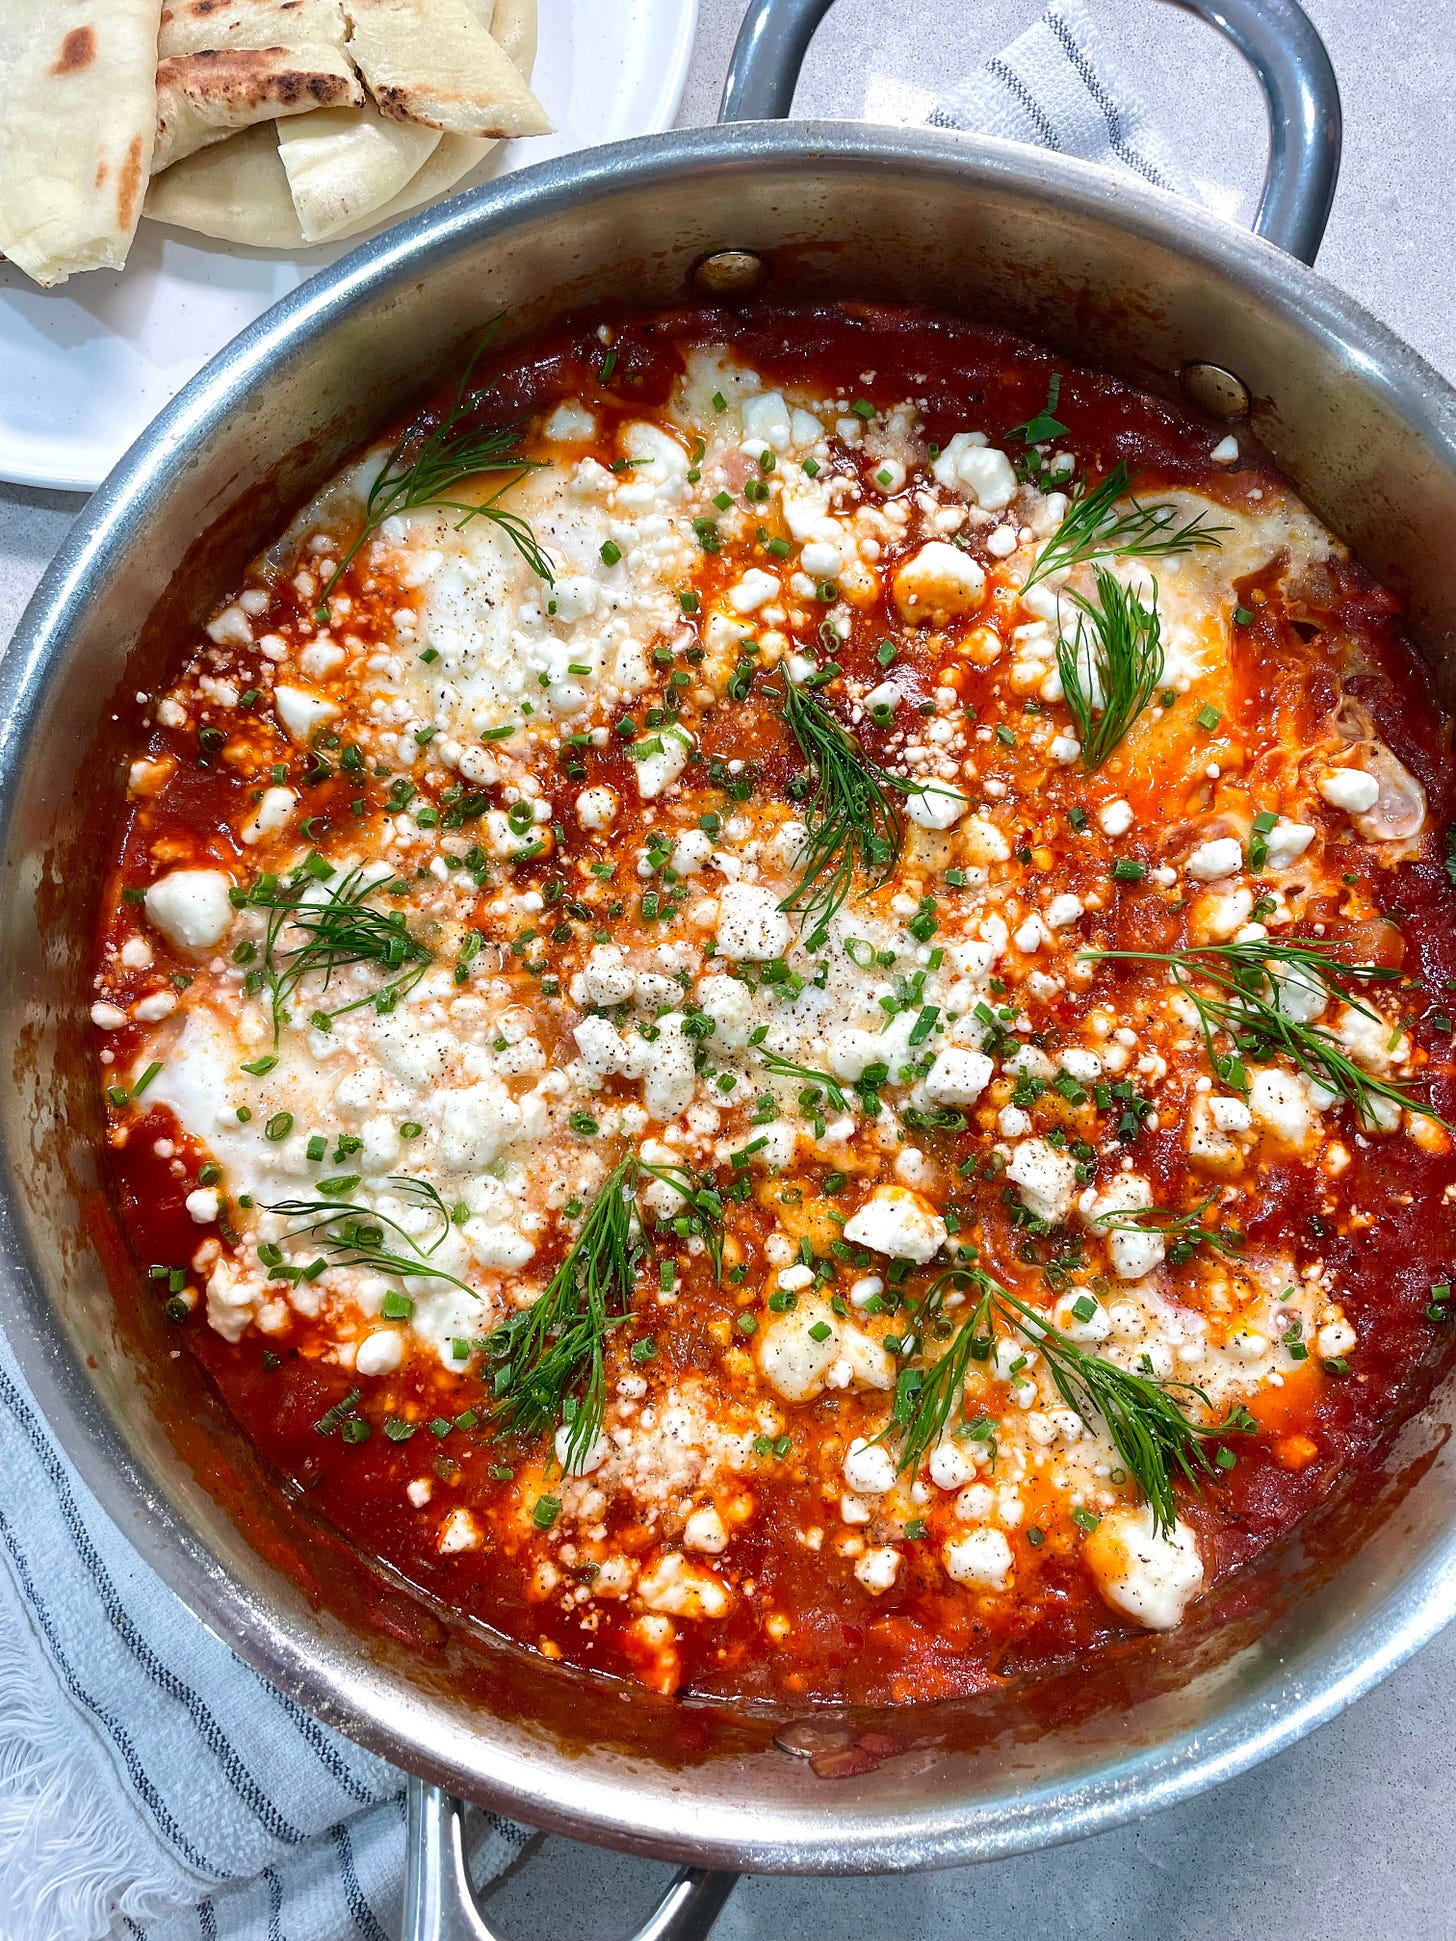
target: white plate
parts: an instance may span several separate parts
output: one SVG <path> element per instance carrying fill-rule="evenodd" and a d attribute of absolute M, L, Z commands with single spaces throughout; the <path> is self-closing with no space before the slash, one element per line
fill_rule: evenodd
<path fill-rule="evenodd" d="M 144 220 L 124 271 L 91 271 L 48 293 L 0 261 L 0 480 L 60 489 L 93 490 L 152 417 L 213 354 L 263 311 L 311 274 L 355 246 L 354 242 L 288 256 L 195 238 Z M 540 0 L 540 47 L 532 83 L 558 131 L 552 137 L 502 144 L 460 190 L 501 173 L 586 147 L 669 128 L 683 93 L 699 0 Z"/>

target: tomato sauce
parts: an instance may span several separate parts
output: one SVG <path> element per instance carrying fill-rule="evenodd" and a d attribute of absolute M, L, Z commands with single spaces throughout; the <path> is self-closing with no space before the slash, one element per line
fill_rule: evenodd
<path fill-rule="evenodd" d="M 830 1544 L 803 1541 L 836 1517 L 817 1441 L 876 1433 L 886 1398 L 829 1392 L 786 1412 L 815 1428 L 746 1481 L 756 1512 L 732 1543 L 733 1593 L 724 1617 L 677 1626 L 669 1668 L 642 1648 L 626 1609 L 540 1596 L 536 1537 L 506 1506 L 544 1451 L 489 1434 L 489 1362 L 463 1377 L 416 1353 L 390 1386 L 393 1415 L 414 1425 L 407 1440 L 319 1433 L 359 1385 L 303 1315 L 276 1332 L 225 1340 L 198 1305 L 180 1310 L 176 1330 L 287 1491 L 441 1607 L 570 1663 L 696 1695 L 802 1702 L 909 1702 L 965 1692 L 1083 1658 L 1135 1629 L 1096 1593 L 1070 1529 L 1015 1535 L 1016 1596 L 969 1596 L 943 1576 L 932 1544 L 904 1543 L 894 1587 L 868 1599 Z M 1126 463 L 1143 497 L 1186 485 L 1242 509 L 1279 483 L 1270 466 L 1248 458 L 1232 473 L 1210 462 L 1225 428 L 998 331 L 916 311 L 766 305 L 614 320 L 609 375 L 596 319 L 499 357 L 481 420 L 504 425 L 579 399 L 597 416 L 605 464 L 621 424 L 666 401 L 683 374 L 686 347 L 720 342 L 767 382 L 891 405 L 912 397 L 933 446 L 973 422 L 999 447 L 1046 406 L 1051 376 L 1085 476 Z M 1243 1212 L 1246 1245 L 1325 1263 L 1361 1345 L 1344 1372 L 1328 1372 L 1313 1355 L 1257 1399 L 1233 1466 L 1177 1493 L 1213 1585 L 1257 1558 L 1364 1464 L 1428 1391 L 1445 1351 L 1440 1285 L 1451 1277 L 1452 1155 L 1400 1137 L 1360 1139 L 1342 1107 L 1353 1159 L 1338 1181 L 1305 1164 L 1265 1160 Z M 1356 697 L 1429 800 L 1422 851 L 1392 870 L 1348 829 L 1325 852 L 1335 893 L 1308 910 L 1332 936 L 1373 937 L 1410 979 L 1401 1002 L 1432 1109 L 1456 1119 L 1448 992 L 1456 990 L 1456 896 L 1438 835 L 1456 815 L 1450 728 L 1392 601 L 1354 562 L 1338 558 L 1293 591 L 1272 571 L 1240 589 L 1251 618 L 1238 632 L 1232 677 L 1251 779 L 1278 769 L 1277 739 L 1308 740 L 1344 695 Z M 196 966 L 155 938 L 154 964 L 129 974 L 117 953 L 137 927 L 140 895 L 162 866 L 252 868 L 232 831 L 261 786 L 284 775 L 307 809 L 306 839 L 322 850 L 387 813 L 399 779 L 296 747 L 261 713 L 238 704 L 218 739 L 155 722 L 139 755 L 166 777 L 117 831 L 114 885 L 101 924 L 101 995 L 124 1011 L 163 974 L 175 984 Z M 114 1108 L 107 1162 L 138 1270 L 189 1261 L 200 1236 L 186 1205 L 209 1161 L 206 1148 L 146 1097 Z M 767 1179 L 727 1215 L 744 1278 L 717 1283 L 702 1260 L 684 1267 L 677 1305 L 652 1317 L 653 1378 L 722 1381 L 735 1323 L 770 1266 L 765 1248 L 788 1189 Z M 974 1173 L 995 1141 L 976 1123 L 917 1136 L 954 1188 L 985 1271 L 1034 1300 L 1067 1237 L 1026 1234 L 999 1179 Z M 1086 778 L 1064 766 L 1018 812 L 1015 853 L 1056 850 L 1059 889 L 1105 891 L 1113 853 L 1158 863 L 1150 825 L 1116 846 L 1095 832 L 1071 851 L 1065 833 Z M 748 763 L 759 796 L 785 800 L 805 765 L 778 715 L 756 688 L 694 726 L 703 763 Z M 858 609 L 835 655 L 848 677 L 873 684 L 879 643 L 893 635 L 910 706 L 946 685 L 947 654 L 904 628 L 888 598 Z M 1186 914 L 1140 882 L 1113 883 L 1095 917 L 1099 950 L 1169 950 L 1186 937 Z M 449 1556 L 404 1505 L 405 1482 L 424 1473 L 478 1510 L 490 1540 Z M 1161 1203 L 1174 1204 L 1187 1169 L 1181 1123 L 1168 1114 L 1132 1148 Z M 588 922 L 565 922 L 549 961 L 563 993 L 621 894 L 585 886 Z M 386 632 L 390 599 L 357 562 L 343 582 L 355 602 L 350 628 L 366 642 Z M 256 628 L 292 640 L 310 617 L 310 599 L 278 573 Z M 960 660 L 953 685 L 991 727 L 1021 712 L 982 669 Z M 591 777 L 633 805 L 632 763 L 617 743 L 582 757 Z M 612 1550 L 645 1556 L 660 1538 L 617 1501 L 604 1514 Z M 1107 966 L 1105 991 L 1133 1016 L 1151 989 L 1145 965 Z M 592 853 L 626 856 L 657 814 L 634 804 Z M 811 1212 L 833 1204 L 828 1164 L 800 1162 L 791 1189 Z M 477 914 L 500 974 L 539 990 L 488 916 L 482 891 Z M 106 1086 L 147 1040 L 131 1021 L 107 1035 Z M 568 825 L 581 778 L 544 777 L 553 825 Z M 705 611 L 739 564 L 706 557 L 694 586 Z M 565 873 L 555 846 L 514 877 L 543 890 Z M 411 783 L 416 799 L 450 809 L 423 749 Z M 875 760 L 891 760 L 890 734 L 866 722 L 860 739 Z M 695 808 L 733 806 L 697 769 Z M 647 1325 L 632 1320 L 613 1349 L 614 1369 Z M 554 1235 L 534 1265 L 547 1273 L 564 1248 Z M 148 1283 L 159 1301 L 175 1297 L 165 1272 Z M 548 1055 L 570 1054 L 565 1015 Z M 1187 803 L 1198 806 L 1202 777 L 1188 776 Z M 199 643 L 178 641 L 179 669 Z"/>

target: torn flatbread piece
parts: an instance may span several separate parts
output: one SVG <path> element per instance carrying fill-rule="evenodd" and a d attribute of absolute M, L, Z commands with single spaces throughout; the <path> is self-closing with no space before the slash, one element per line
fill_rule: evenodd
<path fill-rule="evenodd" d="M 152 181 L 144 210 L 149 219 L 229 242 L 296 253 L 307 246 L 289 188 L 273 124 L 260 124 L 192 155 Z M 446 135 L 397 195 L 334 233 L 328 240 L 338 242 L 388 223 L 444 195 L 488 155 L 494 143 Z"/>
<path fill-rule="evenodd" d="M 0 252 L 43 287 L 55 286 L 80 270 L 124 265 L 142 207 L 155 138 L 155 69 L 160 0 L 5 0 L 0 6 Z"/>
<path fill-rule="evenodd" d="M 326 110 L 277 124 L 278 147 L 302 234 L 308 242 L 322 242 L 355 225 L 395 197 L 423 165 L 441 140 L 438 131 L 418 124 L 386 119 L 369 105 L 359 108 Z"/>
<path fill-rule="evenodd" d="M 538 0 L 468 0 L 477 17 L 525 79 L 531 79 L 537 50 L 538 24 Z"/>
<path fill-rule="evenodd" d="M 468 0 L 351 0 L 349 48 L 382 115 L 403 121 L 420 123 L 447 132 L 479 136 L 520 137 L 551 132 L 551 122 L 512 61 L 482 25 Z"/>
<path fill-rule="evenodd" d="M 348 30 L 342 0 L 168 0 L 161 12 L 158 53 L 164 59 L 223 49 L 282 47 L 294 49 L 326 45 L 342 50 Z"/>
<path fill-rule="evenodd" d="M 259 124 L 192 154 L 153 179 L 146 197 L 145 212 L 149 219 L 225 241 L 252 247 L 296 252 L 306 246 L 278 150 L 276 123 Z"/>
<path fill-rule="evenodd" d="M 152 169 L 154 175 L 199 149 L 256 122 L 304 113 L 314 108 L 361 106 L 365 98 L 361 83 L 343 51 L 323 44 L 293 50 L 282 48 L 211 50 L 161 61 L 157 71 L 158 125 Z"/>

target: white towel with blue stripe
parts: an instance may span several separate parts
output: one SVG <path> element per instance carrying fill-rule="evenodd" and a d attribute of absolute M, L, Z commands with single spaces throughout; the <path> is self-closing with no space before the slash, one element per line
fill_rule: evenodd
<path fill-rule="evenodd" d="M 2 1340 L 0 1344 L 0 1763 L 0 1941 L 391 1941 L 398 1934 L 403 1864 L 403 1775 L 321 1726 L 257 1676 L 196 1621 L 126 1543 L 61 1455 Z M 865 118 L 981 131 L 1091 159 L 1168 189 L 1188 188 L 1126 80 L 1107 57 L 1079 0 L 1055 0 L 1038 23 L 996 58 L 940 98 L 898 83 L 870 83 Z M 527 1830 L 481 1816 L 476 1878 L 496 1876 L 527 1844 Z"/>

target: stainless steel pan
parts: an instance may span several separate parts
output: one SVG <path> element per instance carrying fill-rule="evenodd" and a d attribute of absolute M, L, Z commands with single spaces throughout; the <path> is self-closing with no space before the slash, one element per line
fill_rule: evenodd
<path fill-rule="evenodd" d="M 0 671 L 0 1057 L 0 1261 L 6 1330 L 61 1442 L 107 1509 L 166 1580 L 240 1655 L 323 1718 L 427 1781 L 411 1793 L 410 1941 L 485 1936 L 458 1859 L 457 1795 L 554 1829 L 703 1868 L 822 1872 L 930 1867 L 1003 1855 L 1109 1828 L 1200 1790 L 1289 1744 L 1393 1669 L 1456 1610 L 1451 1386 L 1444 1386 L 1362 1485 L 1183 1633 L 1113 1653 L 1095 1672 L 979 1700 L 807 1723 L 729 1707 L 676 1705 L 564 1670 L 462 1629 L 377 1577 L 280 1497 L 152 1310 L 113 1295 L 128 1285 L 93 1159 L 98 1110 L 87 1048 L 87 985 L 105 824 L 117 814 L 135 693 L 159 679 L 176 641 L 315 487 L 405 401 L 443 381 L 485 317 L 503 309 L 520 335 L 584 306 L 674 304 L 696 288 L 761 274 L 774 294 L 870 296 L 932 304 L 999 321 L 1139 383 L 1240 410 L 1331 525 L 1407 600 L 1416 636 L 1451 692 L 1456 642 L 1456 393 L 1393 336 L 1308 269 L 1330 203 L 1338 152 L 1338 100 L 1323 49 L 1293 0 L 1196 0 L 1257 67 L 1271 108 L 1271 165 L 1254 237 L 1172 197 L 1056 155 L 960 134 L 760 120 L 787 112 L 798 60 L 829 0 L 755 0 L 734 58 L 722 126 L 583 153 L 510 178 L 382 235 L 307 284 L 228 347 L 155 422 L 93 499 L 35 597 Z M 704 1934 L 732 1878 L 689 1872 L 647 1933 Z"/>

